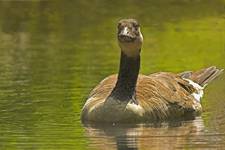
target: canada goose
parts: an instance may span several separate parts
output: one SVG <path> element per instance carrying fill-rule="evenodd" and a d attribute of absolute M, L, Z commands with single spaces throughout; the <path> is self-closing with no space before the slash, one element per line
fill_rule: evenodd
<path fill-rule="evenodd" d="M 82 110 L 81 118 L 83 122 L 112 122 L 110 123 L 119 122 L 142 122 L 161 121 L 170 119 L 183 118 L 186 116 L 195 116 L 200 114 L 202 110 L 200 100 L 203 95 L 203 90 L 206 85 L 222 73 L 223 69 L 218 69 L 214 66 L 197 71 L 187 71 L 179 74 L 167 72 L 161 72 L 148 75 L 143 75 L 139 74 L 140 62 L 140 55 L 143 39 L 139 23 L 134 19 L 121 19 L 118 24 L 118 42 L 121 49 L 120 67 L 118 75 L 112 75 L 106 78 L 97 85 L 90 94 Z"/>

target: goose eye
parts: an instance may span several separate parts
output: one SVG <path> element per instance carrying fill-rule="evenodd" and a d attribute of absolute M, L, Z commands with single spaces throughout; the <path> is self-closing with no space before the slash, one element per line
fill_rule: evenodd
<path fill-rule="evenodd" d="M 139 24 L 135 23 L 134 22 L 133 27 L 136 29 L 134 30 L 138 30 L 139 26 Z"/>
<path fill-rule="evenodd" d="M 123 24 L 120 23 L 119 22 L 117 27 L 118 29 L 122 27 L 120 26 Z"/>
<path fill-rule="evenodd" d="M 134 24 L 134 27 L 137 28 L 139 27 L 139 24 Z"/>

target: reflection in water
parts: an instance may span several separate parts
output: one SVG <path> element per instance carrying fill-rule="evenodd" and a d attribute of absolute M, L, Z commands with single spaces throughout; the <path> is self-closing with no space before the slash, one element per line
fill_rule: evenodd
<path fill-rule="evenodd" d="M 125 150 L 129 149 L 133 150 L 140 149 L 168 149 L 183 148 L 185 147 L 190 148 L 194 148 L 198 147 L 202 144 L 209 145 L 207 146 L 212 147 L 216 146 L 214 142 L 220 141 L 220 138 L 215 139 L 214 136 L 217 136 L 209 133 L 206 133 L 203 121 L 201 117 L 198 117 L 194 120 L 188 121 L 184 121 L 180 122 L 180 121 L 165 123 L 145 124 L 131 125 L 127 124 L 119 125 L 93 125 L 87 124 L 85 125 L 86 131 L 87 136 L 90 138 L 91 142 L 90 147 L 104 149 L 112 149 Z M 200 137 L 204 135 L 204 140 Z M 111 145 L 116 145 L 116 147 L 111 147 Z"/>

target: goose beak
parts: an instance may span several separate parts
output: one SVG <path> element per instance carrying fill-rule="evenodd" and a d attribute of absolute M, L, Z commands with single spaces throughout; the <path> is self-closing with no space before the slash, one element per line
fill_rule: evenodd
<path fill-rule="evenodd" d="M 136 39 L 129 30 L 129 28 L 128 27 L 124 27 L 120 32 L 118 35 L 118 39 L 123 42 L 132 42 Z"/>
<path fill-rule="evenodd" d="M 123 27 L 125 28 L 121 30 L 120 35 L 129 36 L 129 34 L 128 27 Z"/>

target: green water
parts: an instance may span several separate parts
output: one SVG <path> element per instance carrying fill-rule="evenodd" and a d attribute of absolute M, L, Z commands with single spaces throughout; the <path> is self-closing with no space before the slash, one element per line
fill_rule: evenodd
<path fill-rule="evenodd" d="M 0 150 L 50 150 L 73 149 L 78 150 L 89 149 L 93 150 L 104 149 L 144 149 L 222 149 L 225 145 L 225 73 L 206 88 L 202 103 L 204 111 L 201 117 L 195 118 L 197 120 L 157 124 L 120 125 L 104 126 L 82 125 L 80 121 L 80 111 L 90 90 L 106 76 L 117 72 L 120 52 L 116 39 L 116 24 L 119 19 L 130 17 L 138 19 L 141 24 L 144 37 L 144 43 L 142 51 L 142 63 L 141 72 L 147 74 L 159 71 L 171 71 L 175 72 L 198 69 L 212 65 L 225 69 L 225 0 L 142 0 L 127 0 L 119 1 L 95 0 L 89 1 L 85 0 L 65 1 L 56 0 L 38 1 L 0 1 Z"/>

